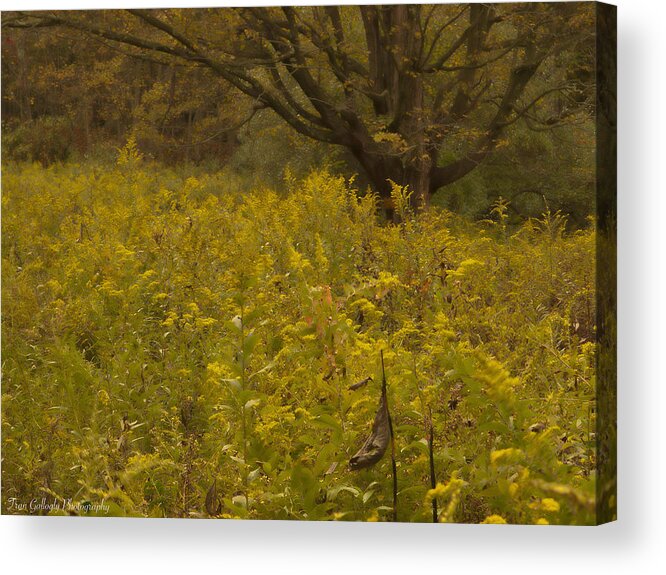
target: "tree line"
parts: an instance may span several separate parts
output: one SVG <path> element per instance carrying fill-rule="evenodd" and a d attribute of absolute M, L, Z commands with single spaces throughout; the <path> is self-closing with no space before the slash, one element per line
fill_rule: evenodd
<path fill-rule="evenodd" d="M 17 124 L 34 122 L 37 118 L 76 117 L 76 138 L 80 147 L 87 147 L 96 129 L 106 137 L 121 137 L 131 125 L 140 127 L 162 157 L 197 161 L 206 156 L 229 157 L 237 143 L 238 130 L 266 109 L 306 140 L 338 149 L 380 196 L 390 197 L 391 182 L 410 187 L 415 205 L 428 204 L 437 190 L 464 192 L 463 182 L 482 167 L 485 181 L 505 175 L 514 195 L 541 199 L 545 191 L 524 174 L 516 181 L 515 170 L 533 171 L 552 188 L 588 189 L 593 181 L 594 51 L 595 7 L 584 3 L 524 3 L 315 7 L 11 12 L 3 14 L 3 122 Z M 575 173 L 564 178 L 561 167 L 574 164 Z M 550 165 L 535 166 L 534 157 L 547 158 Z"/>

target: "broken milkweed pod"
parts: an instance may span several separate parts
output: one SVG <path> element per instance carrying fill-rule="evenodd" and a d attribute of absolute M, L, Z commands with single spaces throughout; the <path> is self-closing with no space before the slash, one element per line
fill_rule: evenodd
<path fill-rule="evenodd" d="M 350 391 L 354 391 L 359 389 L 364 386 L 369 382 L 373 380 L 371 376 L 369 376 L 349 386 L 348 388 Z"/>
<path fill-rule="evenodd" d="M 389 443 L 390 437 L 390 431 L 389 416 L 385 393 L 383 393 L 380 401 L 379 408 L 375 416 L 370 436 L 366 440 L 362 446 L 358 451 L 350 460 L 349 466 L 353 470 L 358 470 L 373 466 L 383 457 Z"/>

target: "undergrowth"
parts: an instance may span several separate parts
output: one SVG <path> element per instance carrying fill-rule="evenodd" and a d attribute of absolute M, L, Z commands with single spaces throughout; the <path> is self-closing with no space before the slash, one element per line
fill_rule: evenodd
<path fill-rule="evenodd" d="M 430 521 L 432 498 L 439 502 L 439 521 L 585 524 L 594 523 L 594 353 L 594 229 L 567 233 L 563 216 L 550 212 L 515 229 L 507 225 L 506 204 L 500 201 L 485 221 L 475 223 L 436 208 L 415 215 L 405 203 L 400 224 L 379 222 L 375 197 L 357 194 L 352 182 L 320 172 L 289 184 L 289 194 L 263 189 L 247 194 L 234 193 L 218 175 L 184 178 L 143 166 L 127 149 L 117 167 L 104 170 L 83 165 L 6 167 L 3 171 L 2 220 L 2 511 L 14 513 L 12 501 L 47 500 L 78 503 L 79 513 L 104 500 L 110 515 L 290 519 L 391 520 L 392 502 L 389 455 L 368 470 L 352 471 L 347 464 L 368 434 L 381 394 L 380 349 L 384 353 L 390 410 L 395 431 L 400 521 Z M 432 412 L 437 488 L 430 490 L 427 427 Z M 371 376 L 366 385 L 348 387 Z"/>

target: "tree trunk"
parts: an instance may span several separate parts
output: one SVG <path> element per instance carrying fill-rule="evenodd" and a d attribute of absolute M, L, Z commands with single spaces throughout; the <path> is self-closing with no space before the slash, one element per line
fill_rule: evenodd
<path fill-rule="evenodd" d="M 392 188 L 391 182 L 407 187 L 411 191 L 410 204 L 415 209 L 423 209 L 429 205 L 433 184 L 434 161 L 432 155 L 427 152 L 425 142 L 419 147 L 421 153 L 414 154 L 409 158 L 388 157 L 379 155 L 360 148 L 352 148 L 352 152 L 363 168 L 374 190 L 383 201 L 383 205 L 388 219 L 393 219 L 393 208 L 390 201 Z"/>
<path fill-rule="evenodd" d="M 429 204 L 431 183 L 432 167 L 431 159 L 427 154 L 415 161 L 415 165 L 408 167 L 405 172 L 404 185 L 408 186 L 412 194 L 409 200 L 413 208 L 420 209 L 426 208 Z"/>
<path fill-rule="evenodd" d="M 390 181 L 410 189 L 412 207 L 420 208 L 427 205 L 431 189 L 431 178 L 435 157 L 426 135 L 427 120 L 425 116 L 423 76 L 417 73 L 423 39 L 415 32 L 420 16 L 420 6 L 395 5 L 397 6 L 361 7 L 369 54 L 370 79 L 377 97 L 374 101 L 375 115 L 389 118 L 386 132 L 399 136 L 402 145 L 392 149 L 389 144 L 379 145 L 373 141 L 358 139 L 359 145 L 351 149 L 367 173 L 377 193 L 384 198 L 390 197 L 392 187 Z"/>

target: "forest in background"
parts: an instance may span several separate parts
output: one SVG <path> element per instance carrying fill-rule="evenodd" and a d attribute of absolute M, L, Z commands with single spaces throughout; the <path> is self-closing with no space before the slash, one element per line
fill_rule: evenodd
<path fill-rule="evenodd" d="M 4 13 L 2 21 L 2 340 L 3 512 L 130 516 L 492 523 L 591 524 L 597 522 L 595 226 L 594 7 L 588 3 L 461 5 Z M 20 503 L 45 497 L 54 509 L 20 509 Z"/>
<path fill-rule="evenodd" d="M 409 180 L 412 163 L 428 162 L 431 170 L 458 171 L 430 189 L 435 204 L 475 217 L 483 217 L 500 196 L 508 200 L 516 219 L 539 215 L 547 208 L 563 211 L 576 226 L 583 226 L 594 204 L 594 39 L 595 7 L 590 3 L 493 5 L 440 5 L 386 8 L 362 7 L 276 9 L 53 12 L 3 13 L 2 60 L 3 156 L 17 161 L 34 160 L 47 164 L 68 159 L 114 160 L 116 150 L 134 136 L 141 152 L 159 162 L 193 164 L 208 170 L 222 170 L 242 186 L 282 187 L 286 171 L 300 177 L 321 166 L 343 175 L 357 174 L 362 191 L 368 186 L 388 198 L 387 178 L 418 193 L 418 184 Z M 405 97 L 414 91 L 422 94 L 418 103 Z M 405 34 L 422 39 L 418 42 L 405 42 Z"/>

